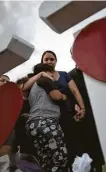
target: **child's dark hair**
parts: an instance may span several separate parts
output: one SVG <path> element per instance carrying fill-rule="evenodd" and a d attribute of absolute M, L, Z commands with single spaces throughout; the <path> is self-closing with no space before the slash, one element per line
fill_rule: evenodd
<path fill-rule="evenodd" d="M 35 65 L 33 69 L 33 73 L 30 73 L 26 76 L 28 77 L 24 77 L 16 81 L 18 82 L 16 82 L 19 86 L 19 84 L 23 84 L 28 81 L 28 79 L 36 75 L 41 72 L 53 72 L 54 71 L 53 67 L 48 65 L 49 64 L 38 63 L 40 64 Z"/>
<path fill-rule="evenodd" d="M 35 65 L 33 69 L 34 75 L 36 75 L 41 72 L 53 72 L 54 71 L 53 67 L 48 65 L 49 64 L 38 63 L 40 64 Z"/>
<path fill-rule="evenodd" d="M 55 53 L 53 51 L 49 50 L 45 51 L 42 55 L 41 59 L 41 63 L 43 63 L 43 59 L 46 53 L 50 53 L 54 56 L 56 61 L 57 61 L 57 57 Z"/>

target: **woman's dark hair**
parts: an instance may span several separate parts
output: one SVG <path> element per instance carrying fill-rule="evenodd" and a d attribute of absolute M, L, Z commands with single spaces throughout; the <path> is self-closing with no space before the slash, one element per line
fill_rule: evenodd
<path fill-rule="evenodd" d="M 43 59 L 46 53 L 50 53 L 54 56 L 56 61 L 57 61 L 57 57 L 55 53 L 52 51 L 48 50 L 46 51 L 42 54 L 41 63 L 43 63 Z"/>
<path fill-rule="evenodd" d="M 53 72 L 54 71 L 53 67 L 48 65 L 49 64 L 38 63 L 40 64 L 35 65 L 33 69 L 34 75 L 36 75 L 41 72 L 48 72 L 46 71 Z"/>

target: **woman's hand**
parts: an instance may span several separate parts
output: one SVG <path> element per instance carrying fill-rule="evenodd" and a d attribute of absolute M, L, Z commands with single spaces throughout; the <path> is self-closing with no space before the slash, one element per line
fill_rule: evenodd
<path fill-rule="evenodd" d="M 81 108 L 78 109 L 75 107 L 76 108 L 75 110 L 78 111 L 78 114 L 77 115 L 79 115 L 79 119 L 82 119 L 84 117 L 85 114 L 85 110 L 84 109 L 82 109 L 82 107 L 84 108 L 86 106 L 84 106 L 84 102 L 82 97 L 75 83 L 72 79 L 68 84 L 69 87 L 71 90 L 79 105 Z M 78 106 L 78 105 L 77 105 Z M 77 109 L 77 110 L 76 109 Z"/>
<path fill-rule="evenodd" d="M 85 117 L 85 109 L 83 108 L 81 109 L 76 103 L 75 108 L 76 113 L 77 112 L 75 116 L 74 117 L 75 120 L 78 121 L 79 121 Z"/>
<path fill-rule="evenodd" d="M 48 73 L 44 72 L 43 71 L 41 76 L 46 77 L 54 81 L 53 76 L 54 75 L 49 75 Z"/>

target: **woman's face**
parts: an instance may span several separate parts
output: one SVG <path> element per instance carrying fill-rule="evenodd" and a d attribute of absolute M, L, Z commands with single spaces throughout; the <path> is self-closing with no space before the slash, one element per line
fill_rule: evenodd
<path fill-rule="evenodd" d="M 43 57 L 43 63 L 46 64 L 47 64 L 53 67 L 54 69 L 56 65 L 56 59 L 52 53 L 46 53 Z"/>

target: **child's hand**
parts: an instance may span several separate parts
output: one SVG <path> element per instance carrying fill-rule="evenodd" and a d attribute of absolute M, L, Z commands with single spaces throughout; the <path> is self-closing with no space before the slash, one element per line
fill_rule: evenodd
<path fill-rule="evenodd" d="M 42 76 L 45 77 L 46 77 L 54 81 L 53 76 L 52 76 L 45 72 L 42 72 Z"/>

